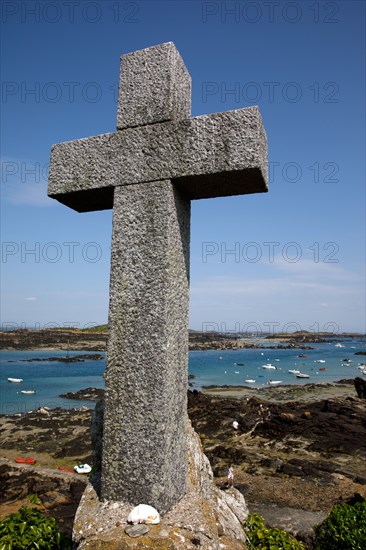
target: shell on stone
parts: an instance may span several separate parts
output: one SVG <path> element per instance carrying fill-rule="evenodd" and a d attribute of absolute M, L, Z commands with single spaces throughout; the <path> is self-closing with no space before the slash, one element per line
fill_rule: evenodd
<path fill-rule="evenodd" d="M 150 524 L 160 524 L 160 516 L 157 510 L 151 506 L 144 504 L 140 504 L 133 509 L 130 513 L 128 517 L 128 523 L 139 524 L 137 523 Z"/>

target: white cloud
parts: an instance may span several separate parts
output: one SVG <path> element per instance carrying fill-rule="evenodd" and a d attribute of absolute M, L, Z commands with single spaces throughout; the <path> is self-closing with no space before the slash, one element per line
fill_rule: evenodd
<path fill-rule="evenodd" d="M 343 280 L 348 282 L 353 281 L 355 282 L 363 280 L 363 277 L 357 273 L 349 271 L 340 265 L 339 261 L 333 262 L 328 262 L 322 261 L 316 262 L 312 259 L 303 258 L 297 262 L 292 262 L 286 261 L 282 256 L 276 256 L 272 264 L 273 268 L 279 271 L 290 273 L 293 276 L 301 277 L 303 279 L 313 278 L 317 280 L 323 279 L 340 281 Z"/>
<path fill-rule="evenodd" d="M 206 320 L 222 322 L 228 326 L 234 326 L 237 321 L 244 322 L 251 321 L 260 322 L 277 320 L 283 324 L 295 320 L 302 329 L 315 330 L 314 326 L 326 329 L 330 322 L 344 330 L 364 330 L 365 322 L 364 308 L 365 290 L 362 276 L 358 273 L 343 268 L 337 264 L 314 264 L 306 261 L 301 269 L 300 261 L 296 266 L 283 262 L 280 267 L 273 264 L 266 271 L 266 277 L 248 277 L 244 275 L 211 275 L 205 279 L 191 280 L 191 327 L 198 327 Z"/>

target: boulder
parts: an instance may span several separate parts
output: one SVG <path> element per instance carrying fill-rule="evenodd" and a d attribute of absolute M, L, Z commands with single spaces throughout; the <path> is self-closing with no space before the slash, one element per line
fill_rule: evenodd
<path fill-rule="evenodd" d="M 360 377 L 356 377 L 354 380 L 354 383 L 357 394 L 359 398 L 366 399 L 366 380 L 365 380 Z"/>

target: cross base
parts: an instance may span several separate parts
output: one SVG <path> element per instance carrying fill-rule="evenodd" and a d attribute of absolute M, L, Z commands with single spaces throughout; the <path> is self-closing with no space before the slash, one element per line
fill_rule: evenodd
<path fill-rule="evenodd" d="M 147 548 L 186 550 L 198 548 L 216 550 L 224 546 L 233 550 L 242 550 L 246 537 L 242 527 L 243 522 L 247 519 L 248 511 L 244 498 L 236 489 L 232 488 L 224 492 L 217 488 L 213 481 L 213 474 L 208 459 L 203 453 L 199 439 L 188 421 L 187 428 L 188 469 L 186 482 L 187 492 L 168 514 L 163 515 L 159 525 L 150 525 L 148 533 L 137 540 Z M 136 539 L 130 539 L 124 531 L 127 524 L 127 517 L 133 506 L 124 502 L 101 502 L 93 485 L 89 484 L 85 491 L 76 514 L 73 532 L 73 539 L 79 550 L 90 549 L 104 549 L 136 548 Z"/>

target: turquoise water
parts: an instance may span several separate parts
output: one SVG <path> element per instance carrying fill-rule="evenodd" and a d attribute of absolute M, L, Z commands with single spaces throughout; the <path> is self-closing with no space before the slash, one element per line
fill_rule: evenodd
<path fill-rule="evenodd" d="M 280 381 L 284 384 L 303 384 L 311 382 L 330 382 L 345 378 L 353 378 L 361 375 L 357 367 L 361 363 L 366 363 L 366 356 L 354 356 L 355 352 L 365 349 L 365 342 L 360 340 L 336 340 L 332 343 L 310 344 L 315 350 L 288 350 L 254 349 L 219 351 L 190 351 L 189 356 L 189 372 L 196 377 L 190 381 L 197 390 L 206 385 L 249 385 L 253 387 L 260 387 L 268 384 L 269 380 Z M 1 351 L 0 388 L 1 404 L 0 414 L 12 414 L 34 410 L 41 406 L 71 408 L 83 406 L 94 407 L 91 401 L 77 401 L 60 398 L 59 393 L 74 392 L 82 388 L 93 387 L 99 388 L 104 387 L 103 373 L 105 368 L 105 353 L 101 361 L 86 361 L 82 363 L 41 362 L 23 363 L 20 359 L 66 356 L 64 351 Z M 309 375 L 310 379 L 298 379 L 292 374 L 288 373 L 288 369 L 297 369 Z M 19 384 L 7 382 L 8 377 L 23 378 L 23 382 Z M 275 365 L 278 370 L 266 370 L 261 367 L 268 363 Z M 36 394 L 28 395 L 20 394 L 20 390 L 36 390 Z M 68 355 L 81 355 L 89 352 L 74 351 Z M 255 380 L 255 384 L 246 384 L 245 379 Z M 335 347 L 336 342 L 341 342 L 344 348 Z M 305 358 L 298 358 L 299 353 L 309 355 Z M 343 362 L 343 359 L 351 359 L 351 363 Z M 326 363 L 316 363 L 321 359 Z"/>
<path fill-rule="evenodd" d="M 65 351 L 1 351 L 0 390 L 1 402 L 0 413 L 5 414 L 12 414 L 36 409 L 41 406 L 70 408 L 85 406 L 91 407 L 92 403 L 88 401 L 78 401 L 61 398 L 59 394 L 69 392 L 74 392 L 81 388 L 94 387 L 99 388 L 104 386 L 104 380 L 102 376 L 105 369 L 105 354 L 101 353 L 103 360 L 97 361 L 87 361 L 79 363 L 46 362 L 48 361 L 25 363 L 19 361 L 23 359 L 55 357 L 56 356 L 65 357 Z M 24 379 L 22 383 L 11 383 L 7 381 L 8 377 Z M 20 390 L 36 390 L 36 394 L 28 395 L 20 394 Z M 69 356 L 83 355 L 91 352 L 69 352 Z"/>
<path fill-rule="evenodd" d="M 270 380 L 280 381 L 284 384 L 300 384 L 326 382 L 330 382 L 345 378 L 353 378 L 357 376 L 362 376 L 356 366 L 366 362 L 366 357 L 353 355 L 356 351 L 365 350 L 365 343 L 361 341 L 342 341 L 343 348 L 335 347 L 337 340 L 333 343 L 309 344 L 316 349 L 310 350 L 251 349 L 220 351 L 190 351 L 189 372 L 197 377 L 192 382 L 197 389 L 203 386 L 212 385 L 245 385 L 255 387 L 267 386 Z M 288 373 L 288 369 L 295 369 L 309 375 L 309 379 L 298 379 L 294 374 Z M 266 364 L 276 365 L 276 370 L 267 370 L 262 367 Z M 298 354 L 307 354 L 307 358 L 299 358 Z M 255 383 L 245 383 L 246 379 L 255 380 Z M 350 359 L 349 363 L 344 362 L 343 359 Z M 326 361 L 318 364 L 318 360 Z"/>

